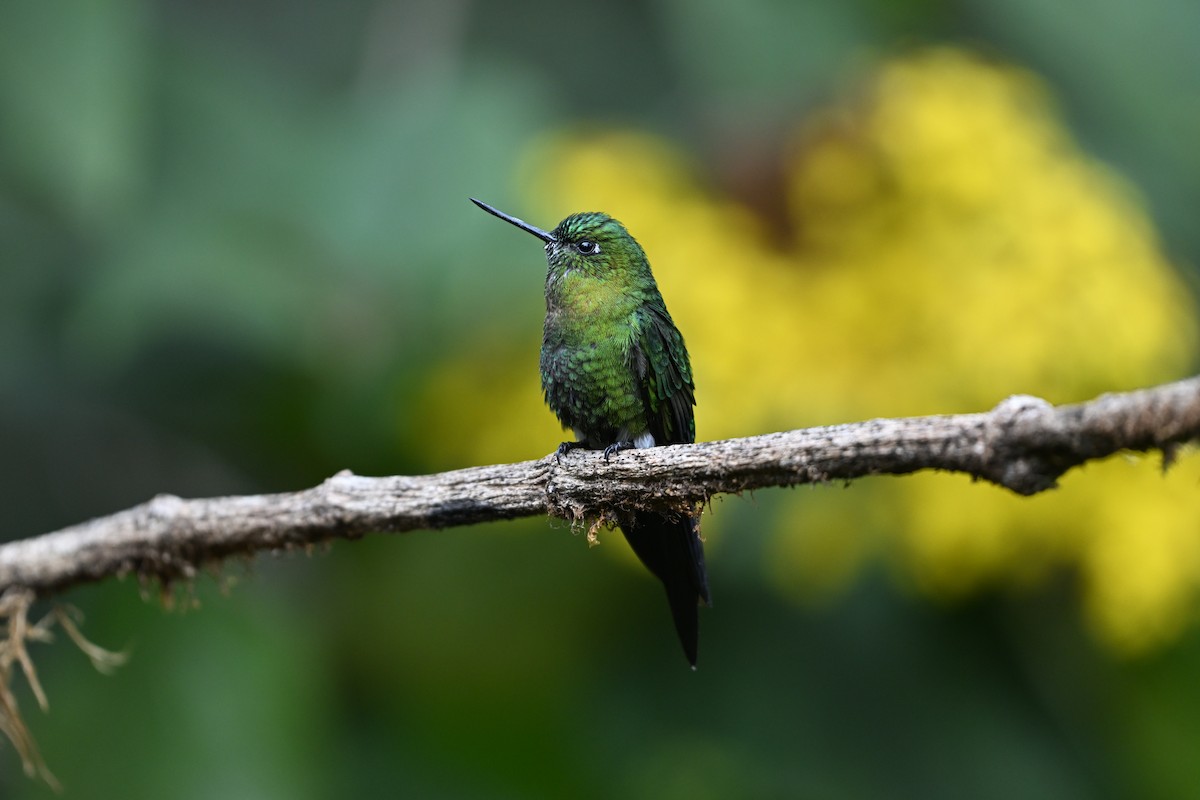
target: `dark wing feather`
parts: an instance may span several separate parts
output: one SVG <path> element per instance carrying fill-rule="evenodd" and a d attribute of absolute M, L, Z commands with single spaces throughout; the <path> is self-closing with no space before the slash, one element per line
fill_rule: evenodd
<path fill-rule="evenodd" d="M 698 519 L 658 514 L 651 512 L 638 512 L 621 524 L 621 529 L 635 553 L 646 567 L 662 582 L 667 595 L 675 627 L 690 664 L 696 666 L 698 643 L 698 603 L 711 604 L 711 597 L 708 588 L 702 541 L 699 534 Z"/>
<path fill-rule="evenodd" d="M 682 336 L 664 308 L 646 305 L 639 314 L 638 334 L 633 349 L 634 362 L 648 415 L 649 428 L 657 444 L 691 443 L 695 440 L 694 413 L 694 388 L 689 359 Z"/>
<path fill-rule="evenodd" d="M 636 512 L 620 525 L 632 548 L 639 558 L 664 585 L 677 632 L 689 662 L 695 667 L 698 641 L 698 603 L 711 605 L 698 516 L 680 516 L 650 512 Z M 682 337 L 663 306 L 648 303 L 639 312 L 635 327 L 636 335 L 630 355 L 630 363 L 637 376 L 648 417 L 649 430 L 658 445 L 693 442 L 695 438 L 694 419 L 694 388 L 689 360 Z"/>

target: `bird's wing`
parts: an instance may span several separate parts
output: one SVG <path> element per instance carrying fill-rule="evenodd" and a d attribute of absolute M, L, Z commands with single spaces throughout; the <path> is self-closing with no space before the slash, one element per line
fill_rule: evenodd
<path fill-rule="evenodd" d="M 682 336 L 665 310 L 647 304 L 640 312 L 631 354 L 649 417 L 650 431 L 657 444 L 689 443 L 695 440 L 694 413 L 694 387 L 689 360 Z"/>

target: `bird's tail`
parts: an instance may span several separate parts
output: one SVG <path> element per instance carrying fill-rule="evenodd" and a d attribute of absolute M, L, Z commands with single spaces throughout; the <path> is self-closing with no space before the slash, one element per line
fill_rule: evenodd
<path fill-rule="evenodd" d="M 625 537 L 640 560 L 664 585 L 678 635 L 690 664 L 695 667 L 697 659 L 698 639 L 698 607 L 700 603 L 711 605 L 698 517 L 642 512 L 636 512 L 631 519 L 621 526 Z"/>

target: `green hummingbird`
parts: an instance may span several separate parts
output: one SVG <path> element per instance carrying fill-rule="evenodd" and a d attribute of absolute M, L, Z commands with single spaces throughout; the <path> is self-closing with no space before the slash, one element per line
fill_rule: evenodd
<path fill-rule="evenodd" d="M 682 336 L 668 312 L 643 249 L 620 222 L 605 213 L 589 212 L 571 214 L 549 233 L 471 197 L 476 206 L 543 240 L 548 266 L 545 288 L 546 312 L 540 358 L 540 373 L 545 400 L 565 429 L 572 429 L 577 441 L 563 442 L 555 452 L 558 459 L 576 447 L 603 451 L 605 461 L 621 450 L 695 441 L 694 388 L 689 358 Z M 663 583 L 681 644 L 694 670 L 697 658 L 699 603 L 711 606 L 698 515 L 631 511 L 618 518 L 618 524 L 638 558 Z"/>

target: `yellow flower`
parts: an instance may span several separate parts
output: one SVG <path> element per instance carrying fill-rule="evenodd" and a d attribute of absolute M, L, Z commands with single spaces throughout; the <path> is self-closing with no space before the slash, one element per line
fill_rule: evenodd
<path fill-rule="evenodd" d="M 636 132 L 552 135 L 534 144 L 520 173 L 541 217 L 556 218 L 577 210 L 605 210 L 623 220 L 647 251 L 669 308 L 685 336 L 697 377 L 697 436 L 712 439 L 871 417 L 984 410 L 1011 393 L 1031 393 L 1062 403 L 1180 377 L 1196 359 L 1198 334 L 1194 309 L 1135 196 L 1112 172 L 1080 151 L 1055 114 L 1042 83 L 1027 72 L 983 61 L 959 50 L 936 49 L 884 64 L 861 101 L 818 113 L 798 131 L 786 175 L 795 240 L 782 250 L 751 211 L 702 187 L 688 163 L 666 142 Z M 846 492 L 806 491 L 785 494 L 763 572 L 781 589 L 801 597 L 820 596 L 850 581 L 870 552 L 884 552 L 925 591 L 955 596 L 994 584 L 1028 584 L 1055 568 L 1075 566 L 1083 576 L 1084 606 L 1098 635 L 1122 652 L 1135 653 L 1171 639 L 1185 623 L 1200 580 L 1200 558 L 1189 534 L 1200 520 L 1194 464 L 1162 477 L 1152 459 L 1101 464 L 1067 476 L 1060 491 L 1028 500 L 956 477 L 929 475 L 861 482 Z M 515 361 L 467 355 L 443 367 L 429 389 L 434 419 L 462 420 L 468 398 L 488 397 L 493 435 L 473 440 L 461 457 L 487 463 L 545 454 L 559 441 L 537 391 L 537 320 Z M 549 431 L 531 454 L 530 430 Z M 449 433 L 430 438 L 443 449 Z"/>

